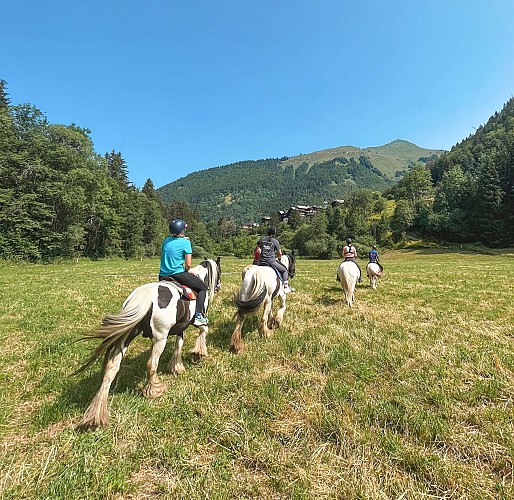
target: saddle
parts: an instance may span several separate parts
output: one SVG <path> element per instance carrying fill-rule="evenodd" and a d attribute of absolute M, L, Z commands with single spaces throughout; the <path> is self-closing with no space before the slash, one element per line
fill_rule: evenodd
<path fill-rule="evenodd" d="M 272 295 L 273 298 L 277 295 L 280 289 L 280 286 L 283 282 L 281 274 L 278 270 L 266 264 L 260 264 L 261 267 L 268 267 L 275 271 L 277 283 L 276 287 Z"/>
<path fill-rule="evenodd" d="M 159 281 L 164 281 L 174 286 L 180 293 L 182 298 L 186 300 L 197 300 L 197 293 L 189 287 L 180 283 L 172 277 L 164 276 Z"/>

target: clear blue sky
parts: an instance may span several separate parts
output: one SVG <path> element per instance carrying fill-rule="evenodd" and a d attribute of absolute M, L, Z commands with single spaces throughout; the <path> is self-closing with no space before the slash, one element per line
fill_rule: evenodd
<path fill-rule="evenodd" d="M 140 188 L 149 177 L 157 188 L 195 171 L 239 161 L 300 154 L 345 145 L 364 147 L 381 145 L 400 138 L 426 148 L 449 149 L 472 132 L 514 95 L 514 1 L 505 0 L 145 0 L 3 0 L 0 12 L 0 79 L 5 79 L 12 104 L 32 103 L 45 113 L 50 123 L 75 124 L 90 129 L 96 152 L 103 154 L 114 149 L 121 152 L 127 163 L 130 180 Z"/>

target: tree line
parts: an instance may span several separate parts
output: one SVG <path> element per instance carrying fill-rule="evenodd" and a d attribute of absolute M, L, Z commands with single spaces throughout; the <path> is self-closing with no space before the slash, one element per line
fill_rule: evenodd
<path fill-rule="evenodd" d="M 45 260 L 74 257 L 79 255 L 95 258 L 112 256 L 135 257 L 159 254 L 162 237 L 166 234 L 166 222 L 163 207 L 150 178 L 141 190 L 135 188 L 128 180 L 126 164 L 120 152 L 113 151 L 100 155 L 94 151 L 90 131 L 72 124 L 67 126 L 49 123 L 43 112 L 31 104 L 11 105 L 4 80 L 0 83 L 0 259 Z"/>
<path fill-rule="evenodd" d="M 214 218 L 206 218 L 216 199 L 194 206 L 175 196 L 165 204 L 149 178 L 142 189 L 137 189 L 128 179 L 127 166 L 121 152 L 112 151 L 99 155 L 94 149 L 89 130 L 75 125 L 58 125 L 49 123 L 43 112 L 31 104 L 11 105 L 4 80 L 0 83 L 0 258 L 40 261 L 81 256 L 92 258 L 116 257 L 135 258 L 158 255 L 170 220 L 178 216 L 187 220 L 195 254 L 229 254 L 250 258 L 257 239 L 268 227 L 244 230 L 234 218 L 221 212 Z M 296 248 L 301 255 L 319 258 L 332 258 L 338 255 L 343 241 L 350 235 L 361 252 L 373 242 L 381 246 L 401 246 L 412 237 L 459 243 L 481 243 L 490 246 L 507 246 L 513 243 L 514 213 L 514 99 L 508 103 L 474 134 L 455 146 L 441 158 L 412 166 L 400 180 L 392 186 L 362 158 L 358 160 L 335 159 L 307 172 L 294 185 L 295 189 L 317 200 L 342 197 L 336 187 L 360 177 L 368 188 L 346 191 L 345 203 L 337 208 L 330 207 L 304 219 L 294 211 L 287 222 L 283 222 L 276 210 L 269 214 L 278 228 L 279 239 L 285 248 Z M 238 202 L 244 211 L 244 196 L 267 196 L 266 184 L 279 182 L 271 174 L 277 159 L 257 161 Z M 270 203 L 271 208 L 287 210 L 291 187 L 287 172 L 277 168 L 275 174 L 284 176 L 284 189 Z M 214 182 L 232 182 L 233 173 L 226 178 L 217 176 Z M 255 180 L 265 186 L 258 189 L 251 183 Z"/>

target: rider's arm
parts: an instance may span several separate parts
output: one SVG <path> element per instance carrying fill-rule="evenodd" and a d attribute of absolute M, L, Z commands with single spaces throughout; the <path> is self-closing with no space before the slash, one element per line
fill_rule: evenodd
<path fill-rule="evenodd" d="M 185 260 L 184 265 L 185 271 L 189 271 L 190 267 L 191 269 L 192 258 L 192 254 L 186 254 L 185 256 Z"/>

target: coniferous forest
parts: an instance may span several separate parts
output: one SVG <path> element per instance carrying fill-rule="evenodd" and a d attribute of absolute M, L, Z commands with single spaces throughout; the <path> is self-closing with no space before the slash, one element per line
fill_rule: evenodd
<path fill-rule="evenodd" d="M 364 157 L 354 160 L 339 158 L 312 169 L 300 166 L 295 173 L 297 181 L 293 191 L 285 173 L 277 169 L 277 160 L 270 159 L 220 167 L 217 172 L 206 171 L 194 173 L 195 181 L 182 198 L 164 199 L 149 178 L 141 190 L 130 182 L 122 152 L 95 152 L 88 129 L 75 125 L 51 124 L 34 104 L 11 104 L 5 81 L 0 81 L 0 259 L 39 261 L 78 257 L 99 258 L 110 257 L 139 258 L 158 255 L 170 219 L 178 216 L 187 220 L 195 253 L 230 254 L 250 258 L 257 236 L 264 228 L 242 229 L 240 221 L 254 219 L 263 203 L 286 210 L 293 204 L 306 204 L 344 197 L 345 203 L 335 208 L 328 207 L 307 218 L 292 215 L 286 224 L 274 213 L 269 214 L 279 230 L 279 238 L 284 248 L 296 248 L 301 255 L 319 258 L 332 258 L 338 255 L 342 241 L 350 235 L 362 249 L 373 243 L 386 247 L 400 247 L 413 241 L 422 241 L 426 244 L 455 243 L 501 247 L 512 246 L 514 239 L 514 98 L 510 100 L 472 135 L 455 145 L 451 151 L 436 159 L 429 158 L 411 165 L 396 182 L 392 182 Z M 214 205 L 225 180 L 239 177 L 244 178 L 248 193 L 244 203 L 234 204 L 235 212 L 217 212 Z M 355 186 L 343 193 L 334 186 L 347 184 L 349 179 Z M 199 204 L 197 189 L 211 195 Z M 272 186 L 283 186 L 279 192 L 272 195 Z M 219 176 L 225 168 L 232 177 Z"/>

